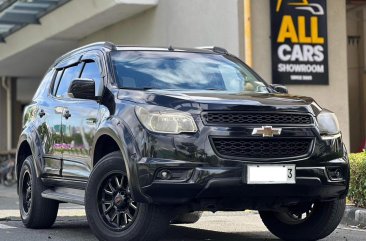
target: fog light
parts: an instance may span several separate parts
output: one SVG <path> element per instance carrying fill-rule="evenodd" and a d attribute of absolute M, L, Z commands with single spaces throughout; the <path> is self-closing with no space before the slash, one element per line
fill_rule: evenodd
<path fill-rule="evenodd" d="M 335 169 L 337 170 L 334 172 L 336 178 L 340 178 L 341 176 L 341 171 L 339 169 Z"/>
<path fill-rule="evenodd" d="M 169 180 L 171 177 L 171 172 L 168 170 L 162 170 L 158 173 L 158 177 L 163 180 Z"/>
<path fill-rule="evenodd" d="M 193 170 L 192 169 L 178 168 L 173 168 L 171 169 L 162 169 L 157 171 L 155 179 L 160 181 L 179 182 L 183 182 L 188 180 L 191 176 L 193 172 Z"/>
<path fill-rule="evenodd" d="M 342 168 L 338 167 L 328 167 L 327 170 L 328 176 L 330 180 L 335 181 L 339 181 L 344 179 L 344 177 L 343 173 Z"/>

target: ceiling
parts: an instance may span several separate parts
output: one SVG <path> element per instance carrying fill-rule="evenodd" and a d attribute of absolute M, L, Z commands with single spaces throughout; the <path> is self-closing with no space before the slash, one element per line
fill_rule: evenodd
<path fill-rule="evenodd" d="M 112 24 L 142 12 L 158 4 L 158 0 L 35 0 L 29 1 L 22 0 L 12 4 L 8 9 L 25 14 L 31 19 L 29 16 L 36 16 L 34 20 L 38 19 L 39 25 L 36 21 L 31 23 L 13 24 L 17 30 L 14 29 L 0 33 L 5 38 L 5 42 L 0 44 L 0 76 L 7 76 L 27 78 L 39 77 L 43 75 L 54 60 L 66 52 L 79 46 L 79 40 Z M 45 3 L 54 2 L 53 8 L 47 8 L 42 10 L 40 6 L 46 7 Z M 1 32 L 2 17 L 0 9 L 0 30 Z M 19 9 L 20 6 L 28 6 L 23 10 Z M 0 8 L 5 4 L 1 4 L 5 0 L 0 0 Z M 32 10 L 29 10 L 29 4 L 33 4 Z M 25 16 L 18 15 L 19 19 Z M 38 10 L 43 12 L 36 13 Z"/>
<path fill-rule="evenodd" d="M 30 24 L 40 24 L 39 19 L 45 15 L 56 9 L 64 4 L 70 0 L 5 0 L 0 0 L 0 42 L 5 42 L 5 38 L 13 33 Z"/>

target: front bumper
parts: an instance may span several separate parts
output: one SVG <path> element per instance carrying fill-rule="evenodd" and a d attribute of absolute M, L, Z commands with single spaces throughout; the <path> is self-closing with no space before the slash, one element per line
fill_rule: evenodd
<path fill-rule="evenodd" d="M 349 164 L 347 154 L 341 138 L 322 140 L 316 125 L 302 126 L 282 126 L 281 138 L 312 138 L 312 147 L 306 155 L 287 158 L 274 158 L 270 157 L 266 159 L 254 158 L 250 159 L 229 157 L 219 155 L 210 141 L 212 137 L 248 138 L 252 136 L 252 130 L 259 125 L 236 126 L 226 127 L 204 125 L 200 118 L 196 119 L 200 131 L 194 134 L 184 134 L 174 135 L 151 133 L 139 125 L 133 129 L 136 151 L 129 152 L 130 178 L 134 184 L 132 189 L 135 201 L 169 205 L 189 205 L 198 210 L 235 210 L 254 209 L 258 210 L 273 209 L 280 207 L 303 202 L 326 201 L 345 197 L 348 191 L 349 179 Z M 245 176 L 247 164 L 292 164 L 296 166 L 296 184 L 278 185 L 252 185 L 246 184 Z M 165 169 L 182 173 L 181 178 L 170 180 L 159 179 L 159 172 Z M 341 180 L 331 180 L 327 172 L 328 168 L 341 168 L 343 176 Z"/>
<path fill-rule="evenodd" d="M 246 184 L 246 163 L 233 167 L 207 167 L 203 163 L 199 164 L 190 162 L 161 159 L 144 159 L 139 162 L 138 167 L 140 178 L 141 191 L 154 203 L 161 204 L 191 204 L 199 210 L 215 210 L 272 209 L 303 202 L 324 201 L 332 200 L 347 196 L 348 189 L 349 170 L 347 157 L 331 160 L 326 166 L 310 167 L 296 166 L 296 184 L 260 184 L 252 185 Z M 174 173 L 177 169 L 177 173 L 187 173 L 178 180 L 160 180 L 159 173 L 163 170 L 169 170 Z M 327 170 L 336 167 L 342 169 L 342 178 L 338 180 L 331 180 Z"/>

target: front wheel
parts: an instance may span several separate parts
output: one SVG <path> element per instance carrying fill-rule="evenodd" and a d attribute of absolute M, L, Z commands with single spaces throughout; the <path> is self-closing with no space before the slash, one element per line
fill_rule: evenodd
<path fill-rule="evenodd" d="M 321 239 L 326 237 L 332 233 L 340 223 L 344 213 L 346 203 L 345 199 L 338 200 L 327 202 L 310 203 L 289 207 L 287 211 L 282 212 L 268 211 L 261 211 L 259 212 L 263 222 L 270 232 L 282 239 L 288 241 L 312 241 Z"/>
<path fill-rule="evenodd" d="M 99 240 L 118 241 L 153 241 L 157 240 L 163 235 L 169 224 L 169 216 L 167 211 L 156 205 L 135 202 L 131 194 L 130 187 L 131 183 L 129 182 L 120 152 L 114 152 L 102 158 L 94 168 L 91 174 L 87 185 L 85 199 L 85 205 L 86 213 L 89 225 Z"/>

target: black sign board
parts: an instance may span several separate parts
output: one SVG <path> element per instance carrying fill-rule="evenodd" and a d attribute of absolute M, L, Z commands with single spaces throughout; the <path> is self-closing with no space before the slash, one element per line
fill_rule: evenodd
<path fill-rule="evenodd" d="M 272 63 L 273 83 L 278 84 L 318 84 L 325 85 L 329 84 L 328 65 L 327 28 L 327 17 L 326 0 L 270 0 L 271 5 L 272 45 Z"/>

